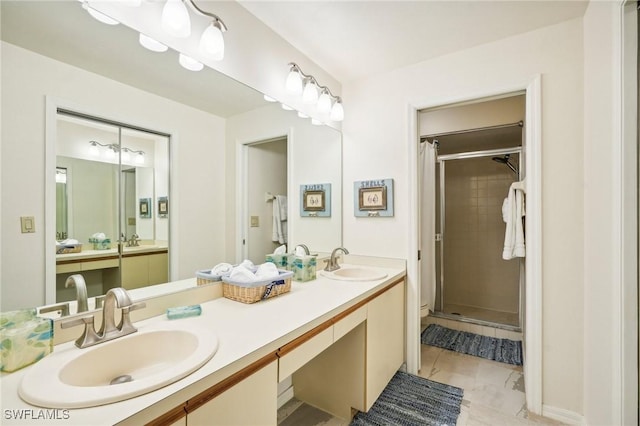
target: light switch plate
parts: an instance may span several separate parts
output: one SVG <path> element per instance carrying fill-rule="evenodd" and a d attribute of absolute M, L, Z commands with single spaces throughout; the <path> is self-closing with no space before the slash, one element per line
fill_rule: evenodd
<path fill-rule="evenodd" d="M 35 221 L 33 216 L 24 216 L 20 218 L 21 220 L 21 229 L 22 233 L 35 233 Z"/>
<path fill-rule="evenodd" d="M 259 216 L 251 216 L 250 221 L 251 228 L 252 227 L 259 227 Z"/>

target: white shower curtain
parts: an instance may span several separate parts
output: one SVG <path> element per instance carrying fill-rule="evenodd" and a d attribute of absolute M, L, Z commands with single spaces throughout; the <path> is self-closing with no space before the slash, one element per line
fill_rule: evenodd
<path fill-rule="evenodd" d="M 435 196 L 436 190 L 435 170 L 436 152 L 433 144 L 426 142 L 422 142 L 420 150 L 420 213 L 420 236 L 419 236 L 421 255 L 420 267 L 421 287 L 421 307 L 427 307 L 430 311 L 435 311 L 436 288 L 435 247 L 435 209 L 436 203 Z"/>

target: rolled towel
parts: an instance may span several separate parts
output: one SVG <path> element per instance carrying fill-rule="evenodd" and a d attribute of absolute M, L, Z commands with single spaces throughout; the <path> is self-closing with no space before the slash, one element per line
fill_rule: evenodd
<path fill-rule="evenodd" d="M 239 266 L 234 267 L 229 276 L 229 278 L 237 282 L 244 283 L 248 283 L 255 282 L 257 279 L 256 275 L 253 272 L 242 265 L 237 265 Z"/>
<path fill-rule="evenodd" d="M 279 276 L 279 272 L 275 264 L 271 262 L 267 262 L 260 265 L 257 270 L 255 274 L 256 278 L 261 279 L 267 279 L 274 278 Z"/>
<path fill-rule="evenodd" d="M 285 254 L 286 252 L 286 245 L 281 245 L 274 250 L 273 254 Z"/>
<path fill-rule="evenodd" d="M 220 263 L 216 265 L 211 269 L 211 274 L 221 276 L 230 274 L 233 268 L 232 264 L 226 263 Z"/>
<path fill-rule="evenodd" d="M 242 261 L 239 266 L 242 266 L 249 270 L 254 270 L 255 268 L 255 266 L 253 262 L 247 259 L 246 259 Z"/>

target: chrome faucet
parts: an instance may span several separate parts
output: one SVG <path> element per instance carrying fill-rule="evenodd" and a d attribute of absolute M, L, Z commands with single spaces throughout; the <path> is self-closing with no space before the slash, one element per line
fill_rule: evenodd
<path fill-rule="evenodd" d="M 127 247 L 135 247 L 139 246 L 139 243 L 140 239 L 138 235 L 134 233 L 128 241 L 127 239 Z"/>
<path fill-rule="evenodd" d="M 331 255 L 329 259 L 324 261 L 327 263 L 327 264 L 324 270 L 330 272 L 340 269 L 340 267 L 338 263 L 337 252 L 341 251 L 345 254 L 349 254 L 349 252 L 346 248 L 340 247 L 338 247 L 332 251 Z"/>
<path fill-rule="evenodd" d="M 71 288 L 75 287 L 76 289 L 77 313 L 85 312 L 88 311 L 88 299 L 87 292 L 86 283 L 82 275 L 78 274 L 70 275 L 65 282 L 65 288 Z"/>
<path fill-rule="evenodd" d="M 94 316 L 89 315 L 71 319 L 61 322 L 61 328 L 67 328 L 78 325 L 84 325 L 84 329 L 83 333 L 75 342 L 76 346 L 82 349 L 91 346 L 121 337 L 136 332 L 137 330 L 130 321 L 130 312 L 142 308 L 146 307 L 145 302 L 133 304 L 127 292 L 124 288 L 118 287 L 109 290 L 105 295 L 103 307 L 103 316 L 101 328 L 98 332 L 95 331 Z M 120 322 L 116 327 L 115 320 L 115 308 L 121 308 L 121 318 Z"/>

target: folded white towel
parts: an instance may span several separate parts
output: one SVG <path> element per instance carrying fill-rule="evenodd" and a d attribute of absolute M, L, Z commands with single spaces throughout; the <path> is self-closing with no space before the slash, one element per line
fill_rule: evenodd
<path fill-rule="evenodd" d="M 237 265 L 231 272 L 229 278 L 237 282 L 244 283 L 248 283 L 255 282 L 257 279 L 256 275 L 252 271 L 241 265 Z"/>
<path fill-rule="evenodd" d="M 274 250 L 273 254 L 285 254 L 286 252 L 286 245 L 281 245 Z"/>
<path fill-rule="evenodd" d="M 220 263 L 216 265 L 211 269 L 211 274 L 214 275 L 220 276 L 224 275 L 228 275 L 232 271 L 233 267 L 234 266 L 228 263 Z"/>
<path fill-rule="evenodd" d="M 275 264 L 270 262 L 267 262 L 260 265 L 257 270 L 255 274 L 256 278 L 261 280 L 266 279 L 275 278 L 279 276 L 279 272 Z"/>
<path fill-rule="evenodd" d="M 505 198 L 502 205 L 502 215 L 503 221 L 504 223 L 508 223 L 509 211 L 509 199 L 507 198 Z"/>
<path fill-rule="evenodd" d="M 273 201 L 273 220 L 272 241 L 276 241 L 282 244 L 287 243 L 287 196 L 281 195 L 277 195 Z"/>
<path fill-rule="evenodd" d="M 63 244 L 72 245 L 79 244 L 79 241 L 76 239 L 67 239 L 63 241 Z"/>

